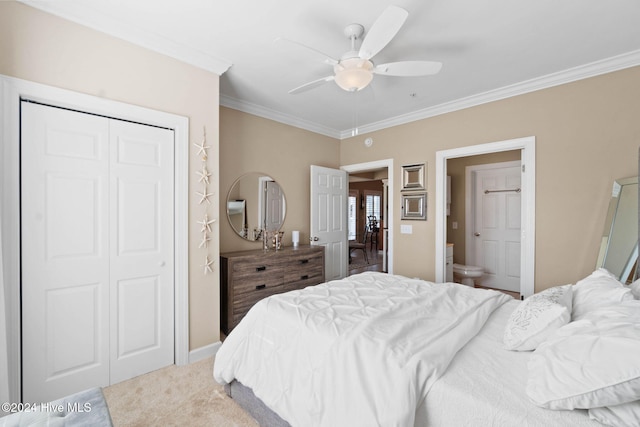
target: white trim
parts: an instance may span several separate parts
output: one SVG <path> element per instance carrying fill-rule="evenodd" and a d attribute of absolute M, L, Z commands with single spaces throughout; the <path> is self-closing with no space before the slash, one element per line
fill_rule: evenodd
<path fill-rule="evenodd" d="M 175 285 L 175 364 L 180 365 L 188 364 L 189 343 L 188 268 L 188 162 L 189 146 L 188 139 L 189 123 L 186 117 L 158 111 L 5 76 L 0 75 L 0 119 L 2 123 L 0 142 L 2 149 L 0 184 L 2 191 L 0 202 L 5 286 L 7 325 L 8 356 L 10 377 L 10 393 L 12 402 L 19 402 L 21 393 L 20 372 L 20 284 L 19 187 L 20 99 L 25 98 L 44 103 L 137 122 L 170 128 L 175 132 Z"/>
<path fill-rule="evenodd" d="M 521 295 L 526 298 L 535 292 L 535 145 L 535 136 L 521 138 L 446 150 L 436 152 L 436 183 L 435 266 L 435 281 L 440 283 L 445 281 L 446 263 L 445 247 L 446 243 L 446 187 L 447 159 L 513 150 L 521 150 L 521 162 L 525 169 L 522 178 L 522 207 L 521 262 Z"/>
<path fill-rule="evenodd" d="M 387 159 L 375 161 L 341 166 L 340 169 L 350 173 L 362 172 L 374 169 L 387 168 L 388 172 L 388 217 L 386 221 L 388 225 L 388 237 L 385 243 L 387 246 L 388 252 L 390 255 L 387 262 L 388 266 L 387 270 L 389 274 L 393 274 L 394 258 L 394 210 L 394 176 L 393 159 Z"/>
<path fill-rule="evenodd" d="M 219 100 L 220 105 L 229 108 L 233 109 L 295 127 L 337 139 L 344 139 L 340 131 L 319 124 L 319 123 L 306 120 L 281 112 L 244 101 L 241 101 L 226 95 L 221 94 Z M 348 136 L 353 136 L 350 132 Z"/>
<path fill-rule="evenodd" d="M 207 358 L 215 356 L 222 344 L 221 340 L 216 342 L 196 349 L 189 352 L 189 364 L 194 363 Z"/>
<path fill-rule="evenodd" d="M 482 93 L 455 100 L 377 122 L 359 126 L 360 134 L 371 132 L 464 109 L 556 86 L 640 65 L 640 50 L 638 50 L 591 63 L 499 88 Z M 351 129 L 341 131 L 341 140 L 351 136 Z"/>
<path fill-rule="evenodd" d="M 611 57 L 492 90 L 383 120 L 358 126 L 358 130 L 361 135 L 367 133 L 499 100 L 588 78 L 640 65 L 640 49 Z M 222 75 L 232 66 L 231 62 L 185 45 L 167 39 L 143 30 L 126 25 L 108 16 L 97 13 L 82 2 L 76 2 L 72 10 L 54 1 L 42 0 L 19 0 L 20 2 L 63 18 L 80 24 L 205 70 Z M 352 137 L 352 128 L 339 130 L 252 103 L 220 94 L 220 105 L 341 140 Z"/>
<path fill-rule="evenodd" d="M 532 79 L 481 93 L 454 100 L 402 115 L 371 123 L 358 125 L 358 130 L 360 135 L 452 112 L 557 86 L 640 65 L 640 49 L 616 56 Z M 293 126 L 342 140 L 353 136 L 351 128 L 343 130 L 334 129 L 294 117 L 263 107 L 221 95 L 220 100 L 221 105 Z"/>
<path fill-rule="evenodd" d="M 35 0 L 18 0 L 22 3 L 87 27 L 123 40 L 205 70 L 221 75 L 231 67 L 232 63 L 227 60 L 219 58 L 187 45 L 182 44 L 137 27 L 125 24 L 113 17 L 96 12 L 88 2 L 78 2 L 70 8 L 62 2 Z"/>

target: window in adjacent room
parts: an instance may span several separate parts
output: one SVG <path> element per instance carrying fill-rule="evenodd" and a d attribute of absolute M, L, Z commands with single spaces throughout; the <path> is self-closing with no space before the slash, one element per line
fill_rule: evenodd
<path fill-rule="evenodd" d="M 348 198 L 348 240 L 356 240 L 357 209 L 357 195 L 352 195 L 350 194 Z"/>

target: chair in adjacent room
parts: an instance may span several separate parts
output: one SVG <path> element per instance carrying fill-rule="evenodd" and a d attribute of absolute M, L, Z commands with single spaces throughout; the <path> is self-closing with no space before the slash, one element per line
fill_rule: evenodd
<path fill-rule="evenodd" d="M 370 248 L 373 252 L 373 247 L 375 243 L 376 253 L 378 249 L 379 224 L 377 218 L 372 215 L 367 217 L 367 224 L 365 234 L 365 245 L 368 237 L 370 244 Z"/>
<path fill-rule="evenodd" d="M 352 259 L 352 252 L 356 250 L 362 250 L 366 263 L 369 264 L 368 256 L 366 248 L 366 247 L 367 230 L 365 226 L 365 231 L 363 239 L 364 239 L 363 242 L 359 242 L 355 240 L 349 240 L 349 263 L 351 263 Z"/>

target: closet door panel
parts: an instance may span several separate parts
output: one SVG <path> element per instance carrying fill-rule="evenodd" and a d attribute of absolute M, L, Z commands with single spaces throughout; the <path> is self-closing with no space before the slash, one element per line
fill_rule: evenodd
<path fill-rule="evenodd" d="M 173 131 L 119 121 L 113 121 L 110 128 L 111 166 L 110 174 L 111 188 L 111 311 L 111 381 L 116 382 L 157 369 L 173 363 L 174 336 L 173 331 L 173 268 Z"/>
<path fill-rule="evenodd" d="M 22 107 L 21 151 L 22 267 L 23 396 L 24 402 L 45 402 L 86 388 L 109 385 L 109 301 L 108 288 L 109 266 L 108 175 L 109 161 L 108 138 L 108 119 L 61 109 L 23 102 Z"/>

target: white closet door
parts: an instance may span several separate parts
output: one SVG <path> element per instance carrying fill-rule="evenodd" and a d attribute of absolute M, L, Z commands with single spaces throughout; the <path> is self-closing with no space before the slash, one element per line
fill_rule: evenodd
<path fill-rule="evenodd" d="M 109 210 L 108 170 L 109 166 L 108 119 L 29 103 L 22 103 L 21 173 L 22 225 L 22 338 L 23 401 L 28 402 L 44 402 L 94 386 L 109 385 L 109 287 Z"/>
<path fill-rule="evenodd" d="M 110 179 L 111 185 L 111 276 L 110 280 L 111 314 L 111 382 L 115 383 L 172 364 L 174 344 L 173 279 L 174 275 L 173 254 L 173 131 L 126 122 L 112 120 L 110 131 L 110 145 L 112 156 Z"/>
<path fill-rule="evenodd" d="M 29 103 L 22 103 L 22 251 L 23 399 L 27 402 L 49 401 L 91 387 L 109 385 L 173 363 L 174 348 L 173 277 L 173 131 Z"/>

